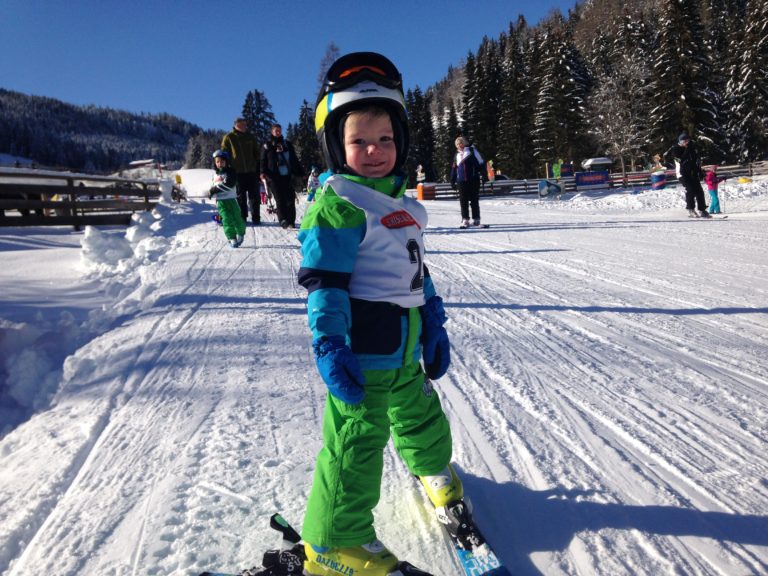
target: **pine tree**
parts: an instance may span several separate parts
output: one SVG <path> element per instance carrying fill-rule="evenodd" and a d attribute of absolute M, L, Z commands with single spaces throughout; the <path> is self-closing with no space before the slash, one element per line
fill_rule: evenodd
<path fill-rule="evenodd" d="M 612 38 L 607 33 L 601 36 L 601 53 L 604 59 L 597 62 L 597 84 L 588 99 L 590 132 L 599 146 L 598 152 L 620 160 L 623 173 L 627 168 L 626 164 L 628 160 L 630 169 L 634 170 L 644 157 L 652 156 L 646 146 L 649 135 L 647 112 L 650 100 L 649 87 L 651 83 L 652 69 L 646 64 L 651 54 L 642 22 L 626 11 L 616 22 L 614 27 L 616 31 Z"/>
<path fill-rule="evenodd" d="M 287 134 L 288 138 L 294 146 L 299 161 L 308 173 L 313 165 L 319 168 L 322 166 L 322 158 L 318 141 L 314 126 L 314 110 L 305 99 L 300 109 L 298 123 L 291 126 Z"/>
<path fill-rule="evenodd" d="M 658 105 L 651 112 L 655 124 L 652 145 L 658 149 L 667 149 L 670 141 L 674 142 L 678 133 L 684 130 L 699 138 L 705 146 L 704 156 L 717 153 L 718 128 L 716 123 L 717 111 L 712 95 L 707 89 L 706 73 L 711 67 L 700 17 L 700 7 L 697 0 L 664 0 L 663 6 L 658 56 L 654 64 L 655 89 Z"/>
<path fill-rule="evenodd" d="M 501 65 L 499 51 L 499 43 L 484 38 L 476 63 L 474 78 L 474 108 L 472 113 L 473 121 L 471 132 L 473 142 L 486 160 L 496 158 L 498 147 L 501 83 Z"/>
<path fill-rule="evenodd" d="M 203 161 L 203 151 L 200 142 L 195 138 L 191 138 L 185 155 L 184 166 L 187 168 L 195 168 L 201 166 Z"/>
<path fill-rule="evenodd" d="M 478 98 L 478 89 L 475 76 L 476 72 L 476 57 L 470 52 L 467 56 L 466 62 L 464 67 L 465 73 L 465 77 L 461 95 L 461 111 L 460 128 L 462 135 L 471 142 L 474 140 L 475 134 L 474 130 L 477 123 L 477 109 L 479 105 Z"/>
<path fill-rule="evenodd" d="M 326 48 L 325 53 L 320 63 L 320 67 L 317 79 L 318 86 L 317 93 L 322 89 L 326 74 L 332 64 L 338 59 L 341 54 L 340 49 L 332 40 Z"/>
<path fill-rule="evenodd" d="M 530 81 L 525 59 L 526 38 L 528 33 L 527 24 L 521 16 L 515 26 L 510 25 L 509 33 L 507 38 L 501 76 L 502 80 L 499 108 L 499 137 L 497 157 L 494 166 L 510 176 L 520 178 L 534 175 L 532 168 L 534 162 L 531 137 L 531 128 L 533 124 L 529 85 Z"/>
<path fill-rule="evenodd" d="M 747 4 L 746 21 L 743 37 L 736 45 L 742 61 L 734 70 L 729 82 L 729 91 L 731 95 L 733 118 L 730 119 L 728 132 L 732 142 L 734 153 L 740 162 L 746 162 L 764 157 L 768 144 L 768 4 L 763 0 L 749 0 Z"/>
<path fill-rule="evenodd" d="M 438 124 L 435 147 L 433 155 L 433 163 L 436 180 L 445 181 L 449 180 L 453 158 L 456 152 L 455 145 L 455 139 L 460 133 L 459 121 L 454 103 L 450 100 L 447 107 L 443 112 Z"/>
<path fill-rule="evenodd" d="M 560 107 L 560 116 L 564 131 L 556 145 L 556 159 L 572 159 L 589 155 L 593 149 L 587 126 L 586 99 L 592 88 L 593 81 L 582 56 L 575 44 L 573 37 L 572 20 L 561 27 L 561 32 L 558 36 L 559 44 L 560 64 L 559 77 L 562 96 Z"/>
<path fill-rule="evenodd" d="M 417 166 L 421 165 L 425 173 L 427 180 L 434 180 L 435 174 L 433 163 L 435 137 L 430 110 L 431 106 L 431 98 L 422 94 L 421 90 L 418 86 L 413 90 L 408 90 L 406 94 L 406 101 L 408 112 L 409 136 L 409 152 L 406 164 L 407 175 L 411 184 L 415 184 L 415 175 Z"/>
<path fill-rule="evenodd" d="M 702 18 L 706 33 L 706 45 L 708 50 L 711 67 L 705 74 L 706 78 L 707 89 L 711 96 L 716 115 L 715 122 L 718 129 L 716 143 L 721 150 L 717 156 L 709 159 L 716 162 L 732 155 L 728 152 L 732 145 L 727 135 L 728 119 L 730 115 L 727 85 L 728 78 L 734 64 L 733 59 L 735 55 L 731 54 L 729 50 L 729 38 L 734 32 L 734 23 L 739 21 L 730 12 L 732 2 L 728 0 L 704 0 Z"/>
<path fill-rule="evenodd" d="M 558 134 L 560 130 L 558 105 L 559 101 L 557 76 L 559 68 L 559 63 L 556 44 L 552 27 L 546 29 L 538 38 L 539 54 L 540 58 L 534 72 L 537 77 L 535 103 L 532 133 L 533 153 L 540 165 L 556 158 L 556 142 L 560 139 Z"/>
<path fill-rule="evenodd" d="M 271 135 L 271 127 L 276 121 L 271 105 L 264 93 L 258 90 L 252 90 L 247 93 L 242 110 L 242 115 L 246 121 L 248 131 L 254 135 L 260 144 L 267 142 Z"/>
<path fill-rule="evenodd" d="M 185 168 L 211 168 L 213 163 L 212 159 L 212 155 L 215 150 L 219 149 L 224 133 L 223 131 L 211 130 L 206 130 L 194 136 L 188 141 L 184 164 Z"/>

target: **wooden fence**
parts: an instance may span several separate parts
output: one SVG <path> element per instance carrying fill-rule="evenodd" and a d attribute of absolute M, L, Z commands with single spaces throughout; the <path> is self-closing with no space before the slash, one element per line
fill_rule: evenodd
<path fill-rule="evenodd" d="M 539 195 L 539 179 L 528 180 L 498 180 L 492 183 L 488 182 L 483 185 L 480 192 L 480 197 L 496 196 Z M 603 189 L 624 188 L 651 188 L 651 173 L 647 171 L 640 172 L 616 173 L 610 174 L 609 181 Z M 730 177 L 749 177 L 768 174 L 768 161 L 750 163 L 745 165 L 718 166 L 718 175 Z M 434 191 L 423 195 L 423 199 L 450 199 L 458 197 L 458 193 L 452 189 L 450 184 L 444 183 L 428 184 Z M 578 191 L 574 177 L 566 177 L 558 180 L 563 186 L 564 192 L 574 192 Z M 666 186 L 678 182 L 675 170 L 666 170 Z M 419 192 L 415 189 L 411 189 L 408 193 L 416 198 Z M 705 170 L 711 166 L 704 166 Z"/>
<path fill-rule="evenodd" d="M 134 212 L 151 210 L 158 202 L 161 194 L 158 181 L 119 178 L 80 174 L 32 171 L 23 169 L 0 169 L 0 226 L 73 226 L 78 229 L 85 225 L 128 225 Z"/>

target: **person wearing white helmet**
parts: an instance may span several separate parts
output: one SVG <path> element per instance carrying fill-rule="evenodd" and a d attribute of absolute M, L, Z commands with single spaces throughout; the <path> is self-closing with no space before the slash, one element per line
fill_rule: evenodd
<path fill-rule="evenodd" d="M 419 202 L 405 195 L 406 178 L 403 170 L 409 147 L 408 123 L 400 73 L 385 56 L 365 51 L 340 57 L 329 69 L 316 105 L 315 126 L 327 165 L 332 173 L 303 217 L 299 236 L 303 258 L 297 281 L 308 290 L 308 322 L 311 329 L 317 368 L 329 391 L 325 406 L 322 449 L 319 453 L 302 532 L 306 550 L 305 575 L 336 574 L 329 566 L 344 566 L 357 576 L 381 576 L 413 573 L 376 539 L 372 511 L 379 500 L 384 450 L 391 433 L 397 450 L 413 475 L 420 476 L 435 506 L 443 506 L 463 498 L 461 483 L 450 465 L 452 446 L 450 428 L 430 379 L 443 377 L 451 361 L 444 306 L 426 267 L 423 235 L 427 225 L 427 212 Z"/>
<path fill-rule="evenodd" d="M 212 156 L 215 169 L 212 185 L 209 190 L 209 198 L 216 199 L 217 208 L 223 229 L 231 247 L 236 248 L 240 246 L 244 240 L 245 224 L 240 211 L 240 207 L 237 201 L 237 174 L 230 164 L 231 156 L 226 150 L 221 149 L 215 151 Z"/>

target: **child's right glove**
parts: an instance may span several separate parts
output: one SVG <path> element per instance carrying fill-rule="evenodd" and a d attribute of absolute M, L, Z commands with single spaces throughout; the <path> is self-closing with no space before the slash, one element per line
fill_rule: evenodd
<path fill-rule="evenodd" d="M 428 299 L 421 308 L 422 324 L 422 351 L 426 374 L 431 379 L 438 379 L 445 374 L 450 363 L 450 345 L 448 335 L 443 325 L 447 319 L 441 297 L 435 295 Z"/>
<path fill-rule="evenodd" d="M 319 373 L 326 384 L 331 394 L 338 399 L 349 404 L 359 404 L 363 400 L 365 393 L 363 387 L 365 379 L 356 357 L 347 345 L 343 336 L 324 336 L 313 341 L 313 348 L 316 358 L 316 363 Z"/>

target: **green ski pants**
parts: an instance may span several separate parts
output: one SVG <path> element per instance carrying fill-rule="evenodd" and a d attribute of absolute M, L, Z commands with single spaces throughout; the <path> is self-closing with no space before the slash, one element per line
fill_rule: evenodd
<path fill-rule="evenodd" d="M 384 450 L 391 434 L 396 449 L 412 474 L 420 476 L 437 474 L 449 464 L 452 450 L 450 428 L 437 395 L 417 361 L 397 370 L 364 370 L 366 395 L 362 403 L 355 406 L 343 402 L 328 394 L 325 407 L 323 429 L 323 447 L 319 453 L 301 535 L 305 541 L 318 546 L 347 547 L 367 543 L 376 538 L 373 522 L 373 509 L 379 502 Z"/>
<path fill-rule="evenodd" d="M 219 213 L 226 238 L 229 240 L 235 239 L 236 235 L 244 236 L 245 232 L 245 223 L 242 217 L 240 209 L 236 199 L 217 200 L 217 209 Z"/>

